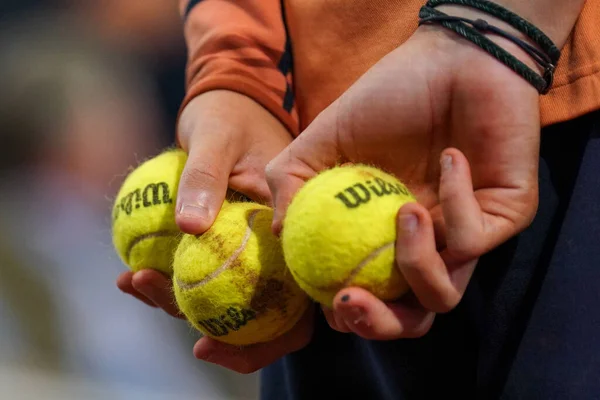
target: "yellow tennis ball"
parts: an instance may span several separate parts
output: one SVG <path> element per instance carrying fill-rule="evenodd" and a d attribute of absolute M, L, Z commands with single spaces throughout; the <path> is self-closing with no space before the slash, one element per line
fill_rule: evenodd
<path fill-rule="evenodd" d="M 287 210 L 282 232 L 282 246 L 287 264 L 299 286 L 315 300 L 330 307 L 336 294 L 345 287 L 362 287 L 384 301 L 390 301 L 398 298 L 408 290 L 408 286 L 395 264 L 396 215 L 404 203 L 416 201 L 405 185 L 393 176 L 377 168 L 364 165 L 351 165 L 332 168 L 324 171 L 311 179 L 297 192 Z"/>
<path fill-rule="evenodd" d="M 176 251 L 173 266 L 173 278 L 175 298 L 180 309 L 194 327 L 206 335 L 223 342 L 240 346 L 269 341 L 287 332 L 297 323 L 311 302 L 307 295 L 300 289 L 286 267 L 279 239 L 270 231 L 273 212 L 270 208 L 254 203 L 235 203 L 221 210 L 215 222 L 207 232 L 198 236 L 184 235 Z"/>
<path fill-rule="evenodd" d="M 152 268 L 170 275 L 172 274 L 172 257 L 180 237 L 180 232 L 175 222 L 175 214 L 176 198 L 180 177 L 187 159 L 187 155 L 184 151 L 177 149 L 170 149 L 142 163 L 127 176 L 120 189 L 113 206 L 112 223 L 113 244 L 122 261 L 132 270 L 136 272 L 142 269 Z"/>

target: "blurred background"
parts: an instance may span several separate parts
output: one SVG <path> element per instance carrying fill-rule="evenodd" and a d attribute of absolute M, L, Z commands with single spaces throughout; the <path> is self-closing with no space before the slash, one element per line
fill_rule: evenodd
<path fill-rule="evenodd" d="M 110 224 L 111 203 L 128 168 L 173 143 L 175 118 L 184 93 L 185 46 L 176 0 L 0 0 L 0 399 L 232 399 L 257 399 L 257 375 L 238 375 L 224 369 L 195 360 L 190 349 L 199 336 L 186 325 L 121 293 L 115 286 L 115 279 L 124 269 L 111 245 Z"/>

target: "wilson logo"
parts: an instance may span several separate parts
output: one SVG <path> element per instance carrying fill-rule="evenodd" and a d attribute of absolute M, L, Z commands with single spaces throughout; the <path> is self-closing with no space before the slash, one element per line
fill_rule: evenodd
<path fill-rule="evenodd" d="M 256 319 L 256 312 L 252 310 L 233 307 L 229 307 L 226 311 L 226 313 L 215 318 L 210 318 L 197 321 L 199 325 L 211 335 L 216 337 L 228 335 L 232 331 L 237 331 L 244 326 L 250 321 Z"/>
<path fill-rule="evenodd" d="M 142 189 L 138 188 L 122 197 L 116 204 L 113 211 L 113 221 L 117 219 L 121 213 L 125 213 L 126 215 L 130 215 L 137 209 L 146 208 L 163 204 L 172 204 L 173 200 L 170 195 L 169 187 L 167 183 L 163 182 L 149 184 Z"/>
<path fill-rule="evenodd" d="M 376 178 L 362 183 L 357 183 L 336 194 L 335 197 L 343 203 L 345 207 L 350 209 L 359 207 L 362 204 L 366 204 L 374 198 L 392 195 L 397 195 L 410 196 L 410 194 L 404 185 L 399 183 L 389 182 L 381 178 Z"/>

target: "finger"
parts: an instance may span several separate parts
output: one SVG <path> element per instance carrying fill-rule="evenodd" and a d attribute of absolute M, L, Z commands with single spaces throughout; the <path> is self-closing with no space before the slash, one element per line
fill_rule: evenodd
<path fill-rule="evenodd" d="M 462 298 L 462 292 L 454 286 L 447 268 L 436 247 L 433 225 L 429 212 L 421 205 L 417 203 L 409 203 L 400 208 L 398 215 L 398 221 L 396 247 L 396 261 L 401 273 L 419 301 L 427 309 L 434 312 L 446 312 L 454 308 Z"/>
<path fill-rule="evenodd" d="M 311 306 L 293 329 L 269 342 L 244 347 L 234 346 L 220 342 L 208 337 L 204 337 L 197 342 L 193 350 L 195 357 L 202 360 L 219 365 L 234 371 L 245 374 L 252 373 L 271 364 L 285 355 L 299 350 L 308 344 L 312 335 L 313 327 L 314 307 Z"/>
<path fill-rule="evenodd" d="M 249 201 L 270 206 L 272 206 L 272 198 L 264 174 L 262 170 L 262 174 L 256 173 L 244 173 L 240 175 L 231 175 L 229 179 L 229 187 L 233 190 L 228 190 L 226 199 L 231 202 L 240 201 Z M 260 165 L 266 165 L 268 161 L 266 161 Z M 260 163 L 262 161 L 256 161 Z M 229 193 L 235 193 L 233 195 Z"/>
<path fill-rule="evenodd" d="M 321 306 L 324 315 L 327 322 L 332 329 L 337 330 L 338 330 L 337 326 L 337 322 L 334 317 L 332 310 L 331 310 L 325 306 Z"/>
<path fill-rule="evenodd" d="M 447 247 L 443 253 L 443 258 L 454 263 L 475 259 L 488 252 L 519 232 L 531 223 L 537 208 L 538 194 L 536 180 L 532 183 L 529 179 L 519 179 L 514 184 L 506 183 L 502 187 L 480 188 L 474 193 L 469 163 L 465 156 L 458 150 L 450 148 L 443 152 L 440 161 L 442 172 L 440 181 L 439 198 L 445 224 Z"/>
<path fill-rule="evenodd" d="M 303 185 L 309 179 L 324 169 L 335 166 L 340 161 L 340 154 L 337 142 L 337 127 L 331 125 L 331 121 L 336 121 L 329 114 L 336 111 L 336 107 L 330 107 L 320 115 L 319 115 L 303 133 L 267 165 L 266 170 L 267 183 L 272 194 L 274 207 L 273 230 L 275 234 L 279 234 L 283 226 L 283 220 L 288 206 L 295 194 Z"/>
<path fill-rule="evenodd" d="M 344 320 L 344 316 L 334 311 L 332 313 L 337 326 L 337 331 L 341 332 L 342 333 L 347 333 L 352 332 L 345 319 Z"/>
<path fill-rule="evenodd" d="M 177 318 L 184 319 L 186 318 L 178 311 L 172 290 L 172 284 L 171 280 L 159 272 L 151 269 L 147 269 L 135 273 L 132 280 L 132 284 L 134 288 L 153 302 L 159 307 L 172 316 Z"/>
<path fill-rule="evenodd" d="M 228 186 L 229 175 L 235 162 L 233 153 L 223 135 L 214 134 L 208 135 L 196 135 L 190 142 L 188 159 L 182 173 L 178 190 L 176 220 L 179 227 L 184 233 L 195 234 L 200 234 L 209 229 L 219 212 L 225 198 Z"/>
<path fill-rule="evenodd" d="M 348 288 L 341 291 L 334 300 L 334 312 L 344 318 L 348 327 L 355 333 L 363 338 L 370 340 L 391 340 L 403 338 L 415 338 L 420 337 L 427 333 L 432 326 L 435 314 L 424 309 L 415 298 L 409 295 L 405 298 L 395 303 L 384 303 L 369 292 L 361 288 Z"/>
<path fill-rule="evenodd" d="M 322 309 L 326 319 L 330 327 L 335 330 L 342 333 L 347 333 L 351 332 L 343 318 L 339 314 L 335 313 L 330 309 L 322 305 Z"/>
<path fill-rule="evenodd" d="M 229 178 L 229 187 L 245 194 L 254 201 L 273 207 L 271 192 L 267 183 L 265 173 L 265 166 L 290 144 L 292 140 L 290 136 L 287 132 L 280 132 L 281 128 L 280 123 L 276 120 L 267 119 L 263 122 L 268 125 L 263 129 L 270 129 L 273 134 L 269 135 L 268 140 L 259 140 L 253 143 L 250 149 L 236 164 Z"/>
<path fill-rule="evenodd" d="M 132 296 L 146 304 L 152 307 L 157 307 L 157 305 L 145 296 L 136 290 L 133 286 L 132 281 L 134 273 L 131 271 L 127 271 L 119 275 L 116 283 L 118 288 L 123 292 Z"/>
<path fill-rule="evenodd" d="M 445 223 L 446 239 L 446 245 L 448 253 L 452 253 L 456 260 L 462 259 L 466 261 L 480 256 L 484 250 L 486 239 L 483 234 L 483 221 L 481 208 L 475 196 L 468 162 L 463 154 L 456 149 L 446 149 L 440 157 L 441 173 L 439 192 L 439 199 Z"/>

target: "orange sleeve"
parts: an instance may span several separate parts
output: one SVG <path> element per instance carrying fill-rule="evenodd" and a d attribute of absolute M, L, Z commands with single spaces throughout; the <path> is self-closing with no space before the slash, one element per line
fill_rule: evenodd
<path fill-rule="evenodd" d="M 291 72 L 292 68 L 291 49 L 280 0 L 180 0 L 180 11 L 184 19 L 184 32 L 188 53 L 186 72 L 186 93 L 180 111 L 195 97 L 207 91 L 220 89 L 231 90 L 250 97 L 260 104 L 281 121 L 294 136 L 298 134 L 298 118 L 294 103 Z"/>
<path fill-rule="evenodd" d="M 540 97 L 542 127 L 570 120 L 600 109 L 600 25 L 598 21 L 600 14 L 600 0 L 587 0 L 566 44 L 562 49 L 562 54 L 557 66 L 552 89 L 547 95 Z"/>

